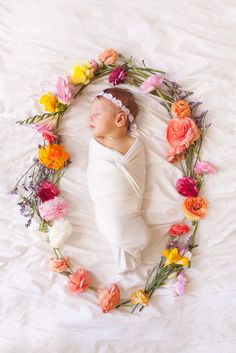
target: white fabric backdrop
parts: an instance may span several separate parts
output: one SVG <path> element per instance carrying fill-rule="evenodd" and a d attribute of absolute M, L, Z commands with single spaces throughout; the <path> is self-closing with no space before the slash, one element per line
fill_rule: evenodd
<path fill-rule="evenodd" d="M 236 353 L 235 293 L 236 289 L 235 254 L 235 165 L 236 125 L 233 107 L 233 95 L 235 91 L 235 1 L 198 1 L 194 0 L 168 1 L 120 1 L 36 0 L 6 1 L 0 0 L 0 55 L 1 179 L 1 289 L 0 352 L 9 353 L 94 352 L 98 353 L 129 352 L 163 353 L 167 352 L 202 353 L 209 351 Z M 17 179 L 25 170 L 35 155 L 40 138 L 32 129 L 15 125 L 15 121 L 41 111 L 37 100 L 42 93 L 53 90 L 58 76 L 69 73 L 73 65 L 95 57 L 109 46 L 127 56 L 132 55 L 139 60 L 144 59 L 147 65 L 166 71 L 168 78 L 182 84 L 184 88 L 196 92 L 191 98 L 204 101 L 200 109 L 208 109 L 207 122 L 213 122 L 203 145 L 202 156 L 217 166 L 218 173 L 205 179 L 201 194 L 209 202 L 209 211 L 205 220 L 200 223 L 198 234 L 199 247 L 195 250 L 191 269 L 187 271 L 190 280 L 186 296 L 175 298 L 168 289 L 160 289 L 153 297 L 150 306 L 140 313 L 131 314 L 124 309 L 103 314 L 97 306 L 96 296 L 90 291 L 75 297 L 64 289 L 65 277 L 48 272 L 48 260 L 51 255 L 49 247 L 34 229 L 26 230 L 14 197 L 7 194 Z M 168 147 L 165 140 L 166 112 L 153 97 L 146 97 L 133 90 L 142 109 L 138 119 L 138 126 L 147 146 L 148 168 L 147 186 L 143 206 L 145 219 L 150 227 L 153 237 L 152 243 L 145 251 L 143 265 L 136 273 L 115 276 L 113 259 L 107 243 L 99 234 L 94 223 L 93 206 L 88 196 L 85 171 L 90 133 L 87 127 L 87 116 L 94 94 L 107 86 L 104 80 L 89 86 L 66 116 L 61 128 L 64 144 L 74 160 L 61 184 L 62 195 L 69 200 L 71 206 L 68 217 L 74 226 L 74 232 L 64 248 L 64 253 L 72 257 L 75 264 L 83 266 L 92 272 L 95 285 L 108 285 L 114 281 L 120 286 L 123 299 L 144 284 L 147 270 L 157 261 L 166 242 L 165 233 L 171 223 L 184 219 L 181 209 L 182 198 L 175 190 L 175 181 L 182 174 L 176 167 L 166 162 L 165 157 Z"/>

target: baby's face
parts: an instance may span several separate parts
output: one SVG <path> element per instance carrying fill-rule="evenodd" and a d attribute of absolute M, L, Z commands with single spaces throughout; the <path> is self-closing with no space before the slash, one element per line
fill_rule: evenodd
<path fill-rule="evenodd" d="M 116 120 L 117 114 L 122 111 L 121 110 L 120 108 L 115 106 L 112 102 L 107 99 L 103 97 L 99 98 L 95 98 L 92 104 L 90 112 L 89 121 L 89 127 L 90 127 L 92 131 L 94 136 L 101 137 L 105 136 L 117 129 Z"/>

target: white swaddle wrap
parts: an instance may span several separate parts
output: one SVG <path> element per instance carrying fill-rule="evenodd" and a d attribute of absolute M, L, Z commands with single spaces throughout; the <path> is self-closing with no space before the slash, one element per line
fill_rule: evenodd
<path fill-rule="evenodd" d="M 90 196 L 94 203 L 96 221 L 99 231 L 109 242 L 115 261 L 117 273 L 123 273 L 129 271 L 133 271 L 141 262 L 141 251 L 147 246 L 151 239 L 151 234 L 149 229 L 141 216 L 142 199 L 145 187 L 146 166 L 144 145 L 141 139 L 135 135 L 135 140 L 129 150 L 124 155 L 114 149 L 106 147 L 100 143 L 94 138 L 90 138 L 89 149 L 89 156 L 87 169 L 88 185 Z"/>

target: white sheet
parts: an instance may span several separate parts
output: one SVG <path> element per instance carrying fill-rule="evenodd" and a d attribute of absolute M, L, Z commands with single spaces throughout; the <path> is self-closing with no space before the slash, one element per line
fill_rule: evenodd
<path fill-rule="evenodd" d="M 235 140 L 236 124 L 233 101 L 235 82 L 235 1 L 163 1 L 99 1 L 57 0 L 5 1 L 0 1 L 0 47 L 1 165 L 1 244 L 0 248 L 1 288 L 0 353 L 35 352 L 88 352 L 111 353 L 116 352 L 177 353 L 236 352 L 235 263 Z M 157 291 L 149 307 L 142 312 L 131 314 L 123 308 L 103 315 L 97 305 L 96 296 L 91 292 L 83 293 L 78 297 L 64 291 L 65 278 L 48 271 L 48 260 L 51 255 L 48 244 L 33 231 L 27 231 L 16 204 L 17 198 L 7 195 L 17 178 L 29 165 L 41 140 L 34 130 L 14 125 L 15 121 L 40 110 L 37 100 L 41 93 L 54 89 L 57 76 L 67 74 L 75 63 L 96 56 L 102 49 L 112 47 L 125 55 L 145 60 L 146 64 L 166 71 L 169 79 L 179 81 L 185 88 L 195 91 L 194 100 L 203 100 L 202 109 L 210 109 L 206 120 L 213 123 L 204 143 L 201 157 L 217 165 L 218 173 L 207 178 L 201 192 L 210 205 L 206 219 L 201 222 L 198 233 L 199 247 L 195 250 L 191 269 L 187 272 L 190 280 L 186 296 L 174 298 L 168 289 Z M 170 224 L 184 218 L 180 206 L 183 198 L 175 192 L 175 180 L 181 175 L 178 169 L 164 160 L 168 147 L 165 137 L 167 114 L 154 97 L 144 97 L 134 90 L 141 108 L 138 124 L 148 150 L 148 165 L 147 186 L 144 199 L 144 217 L 152 232 L 152 242 L 145 253 L 143 266 L 136 273 L 115 276 L 112 256 L 106 242 L 101 240 L 92 215 L 92 203 L 88 196 L 85 171 L 90 133 L 86 121 L 93 96 L 108 85 L 102 80 L 94 85 L 90 85 L 65 117 L 61 131 L 65 146 L 70 153 L 73 163 L 61 183 L 62 195 L 69 200 L 71 208 L 68 217 L 76 230 L 64 248 L 65 254 L 72 257 L 75 265 L 80 265 L 92 271 L 95 285 L 118 283 L 123 298 L 144 284 L 147 270 L 157 261 L 166 242 L 165 233 Z"/>

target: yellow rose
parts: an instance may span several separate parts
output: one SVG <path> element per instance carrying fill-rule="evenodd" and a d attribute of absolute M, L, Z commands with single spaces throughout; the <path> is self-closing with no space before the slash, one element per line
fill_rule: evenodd
<path fill-rule="evenodd" d="M 51 94 L 49 91 L 48 93 L 41 96 L 40 99 L 40 104 L 44 105 L 44 109 L 49 112 L 54 112 L 58 111 L 57 107 L 58 101 L 56 96 Z"/>
<path fill-rule="evenodd" d="M 83 65 L 75 65 L 72 70 L 72 76 L 71 74 L 72 83 L 75 84 L 83 84 L 85 85 L 89 83 L 91 79 L 94 75 L 94 71 L 92 66 L 91 63 L 87 63 Z"/>
<path fill-rule="evenodd" d="M 133 292 L 130 297 L 131 299 L 131 303 L 134 304 L 139 304 L 137 303 L 144 305 L 148 305 L 149 299 L 145 292 L 143 291 L 145 290 L 140 290 Z"/>

